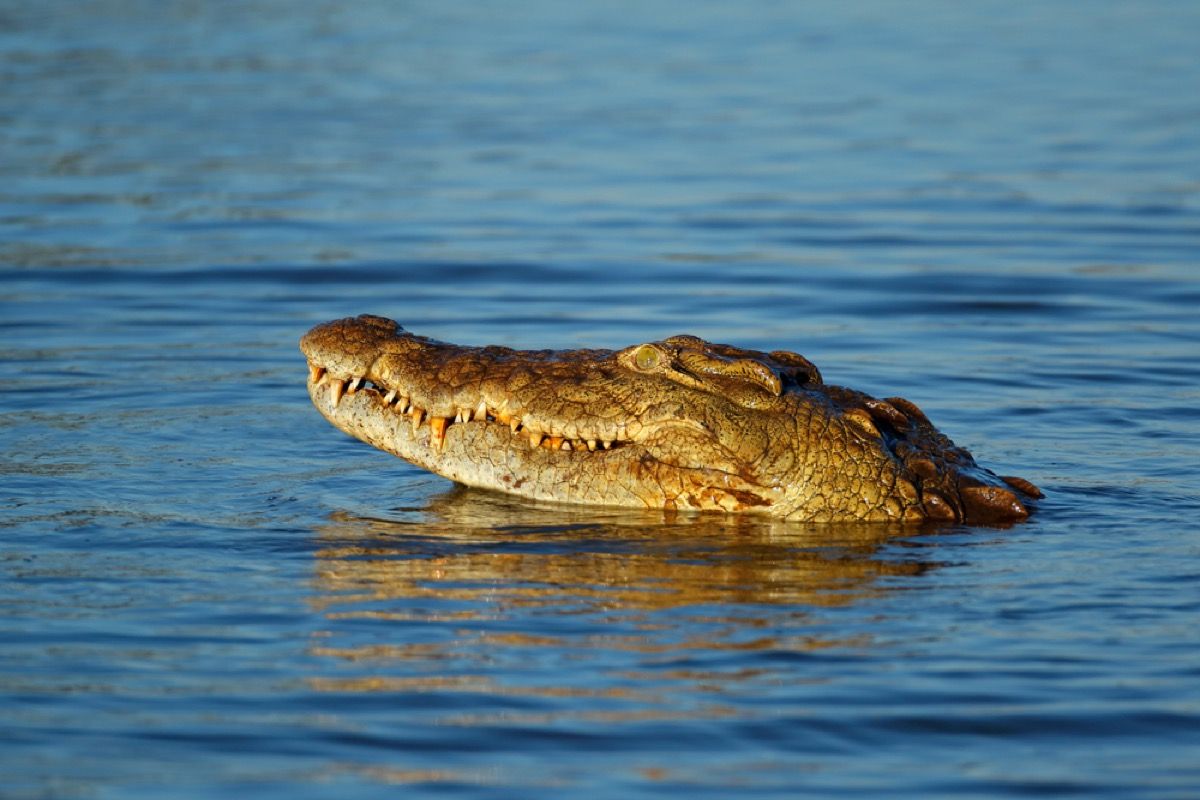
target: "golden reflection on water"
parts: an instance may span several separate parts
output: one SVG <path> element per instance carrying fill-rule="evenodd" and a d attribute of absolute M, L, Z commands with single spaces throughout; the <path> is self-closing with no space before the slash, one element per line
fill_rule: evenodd
<path fill-rule="evenodd" d="M 703 515 L 666 523 L 663 516 L 562 506 L 548 507 L 458 488 L 438 498 L 430 505 L 431 521 L 420 523 L 340 516 L 320 531 L 315 602 L 331 618 L 366 615 L 399 621 L 414 619 L 412 608 L 337 611 L 338 607 L 374 600 L 430 598 L 466 600 L 473 607 L 435 615 L 446 621 L 501 614 L 510 607 L 568 605 L 575 614 L 583 607 L 629 611 L 718 603 L 740 605 L 842 606 L 882 590 L 875 584 L 880 577 L 920 574 L 930 564 L 872 558 L 882 545 L 911 530 L 875 525 L 839 526 L 804 526 L 745 516 Z"/>
<path fill-rule="evenodd" d="M 778 667 L 755 657 L 765 653 L 814 653 L 835 648 L 859 650 L 872 646 L 866 636 L 840 633 L 828 614 L 889 592 L 891 585 L 919 575 L 931 566 L 898 549 L 881 556 L 881 548 L 902 531 L 878 526 L 800 526 L 763 519 L 714 515 L 667 518 L 660 514 L 536 505 L 483 492 L 455 489 L 418 512 L 398 511 L 396 520 L 335 517 L 320 532 L 311 602 L 329 624 L 313 640 L 309 651 L 331 667 L 309 683 L 323 692 L 468 695 L 481 697 L 476 710 L 443 709 L 436 725 L 547 725 L 563 719 L 611 724 L 649 720 L 715 718 L 743 713 L 722 700 L 732 685 L 778 679 Z M 501 698 L 535 698 L 545 708 L 517 710 L 491 701 Z"/>

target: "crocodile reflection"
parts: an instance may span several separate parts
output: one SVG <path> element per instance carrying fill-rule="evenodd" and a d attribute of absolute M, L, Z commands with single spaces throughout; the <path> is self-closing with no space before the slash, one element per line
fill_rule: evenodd
<path fill-rule="evenodd" d="M 313 601 L 330 625 L 314 643 L 313 654 L 360 665 L 354 677 L 318 679 L 318 687 L 338 691 L 454 691 L 467 685 L 495 692 L 506 658 L 517 664 L 534 651 L 559 650 L 585 662 L 591 652 L 628 650 L 631 671 L 640 658 L 689 651 L 801 651 L 870 645 L 852 636 L 839 635 L 821 618 L 822 610 L 848 606 L 887 591 L 884 585 L 929 570 L 931 563 L 879 552 L 890 536 L 878 525 L 805 527 L 759 518 L 721 516 L 666 519 L 617 510 L 607 514 L 564 506 L 539 507 L 488 493 L 456 489 L 436 498 L 411 521 L 339 517 L 320 531 Z M 569 691 L 561 684 L 535 690 L 542 695 Z M 369 665 L 393 665 L 381 675 Z M 697 678 L 685 670 L 675 677 Z"/>

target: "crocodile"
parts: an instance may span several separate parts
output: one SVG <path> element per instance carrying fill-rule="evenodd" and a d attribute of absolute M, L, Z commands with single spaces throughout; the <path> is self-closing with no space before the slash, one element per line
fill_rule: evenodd
<path fill-rule="evenodd" d="M 411 334 L 390 318 L 362 315 L 317 325 L 300 339 L 309 369 L 307 388 L 313 404 L 335 427 L 374 446 L 459 483 L 549 501 L 616 506 L 755 513 L 808 522 L 958 522 L 970 524 L 1005 524 L 1025 519 L 1042 493 L 1030 480 L 996 474 L 977 465 L 970 453 L 937 430 L 916 404 L 902 398 L 880 398 L 825 382 L 815 364 L 790 351 L 761 352 L 680 335 L 616 350 L 516 350 L 498 346 L 458 346 Z"/>

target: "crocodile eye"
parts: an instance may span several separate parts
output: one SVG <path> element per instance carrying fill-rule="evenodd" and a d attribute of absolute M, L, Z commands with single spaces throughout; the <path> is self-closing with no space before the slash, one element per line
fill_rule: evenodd
<path fill-rule="evenodd" d="M 649 345 L 643 345 L 636 350 L 634 354 L 634 363 L 638 369 L 646 371 L 653 370 L 659 364 L 659 353 L 656 348 Z"/>

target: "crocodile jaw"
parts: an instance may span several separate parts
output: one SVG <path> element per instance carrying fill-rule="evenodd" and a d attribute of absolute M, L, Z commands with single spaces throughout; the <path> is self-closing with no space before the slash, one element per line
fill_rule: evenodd
<path fill-rule="evenodd" d="M 637 401 L 638 391 L 611 392 L 605 370 L 620 370 L 618 353 L 594 350 L 535 354 L 538 369 L 512 368 L 519 358 L 531 356 L 494 348 L 463 348 L 410 335 L 388 319 L 363 317 L 320 325 L 303 338 L 301 347 L 309 361 L 308 393 L 315 407 L 335 427 L 374 446 L 457 482 L 543 500 L 603 505 L 733 511 L 767 511 L 782 496 L 778 490 L 761 487 L 740 473 L 704 463 L 725 461 L 714 451 L 710 460 L 692 454 L 680 461 L 670 447 L 683 435 L 698 433 L 696 423 Z M 584 364 L 589 380 L 563 381 L 561 375 Z M 493 369 L 480 372 L 476 366 L 491 359 Z M 636 382 L 636 376 L 621 375 L 618 383 Z"/>

